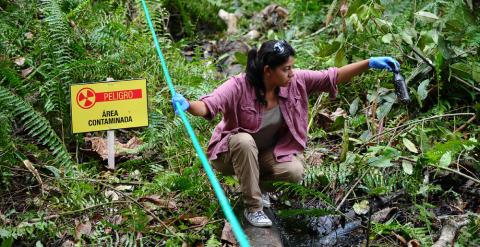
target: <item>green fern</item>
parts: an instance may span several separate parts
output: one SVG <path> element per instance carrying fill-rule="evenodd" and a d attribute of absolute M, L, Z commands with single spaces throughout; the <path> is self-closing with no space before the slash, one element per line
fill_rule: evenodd
<path fill-rule="evenodd" d="M 12 152 L 14 144 L 11 138 L 12 129 L 11 127 L 12 123 L 9 117 L 5 111 L 5 109 L 0 109 L 0 136 L 2 136 L 2 138 L 0 138 L 0 161 L 4 160 L 6 155 L 10 154 Z"/>
<path fill-rule="evenodd" d="M 398 173 L 394 172 L 394 173 L 387 174 L 387 169 L 370 168 L 369 172 L 365 176 L 363 179 L 363 184 L 358 187 L 364 189 L 370 194 L 375 195 L 387 194 L 392 192 L 396 190 L 397 182 L 401 180 Z"/>
<path fill-rule="evenodd" d="M 400 235 L 407 235 L 411 239 L 415 239 L 419 240 L 422 246 L 432 246 L 432 240 L 428 231 L 427 227 L 413 227 L 409 221 L 407 224 L 400 224 L 397 220 L 391 219 L 384 223 L 372 222 L 372 233 L 379 235 L 389 235 L 392 231 L 397 232 L 401 231 L 401 232 L 405 233 Z"/>
<path fill-rule="evenodd" d="M 51 126 L 48 120 L 39 113 L 27 102 L 25 100 L 14 94 L 4 87 L 0 85 L 0 108 L 9 110 L 14 117 L 18 118 L 24 125 L 26 130 L 30 136 L 35 138 L 37 142 L 49 148 L 49 149 L 55 157 L 55 164 L 62 166 L 71 167 L 72 163 L 71 157 L 64 144 Z"/>
<path fill-rule="evenodd" d="M 85 0 L 80 3 L 66 15 L 66 18 L 69 19 L 73 17 L 73 16 L 77 16 L 79 14 L 83 12 L 88 8 L 92 1 L 93 0 Z"/>
<path fill-rule="evenodd" d="M 307 167 L 304 178 L 302 182 L 303 185 L 307 187 L 311 187 L 316 185 L 319 184 L 324 184 L 329 183 L 325 180 L 327 180 L 325 176 L 325 168 L 322 164 L 318 166 L 313 166 Z"/>
<path fill-rule="evenodd" d="M 151 1 L 149 4 L 153 14 L 152 15 L 152 21 L 154 25 L 156 30 L 158 30 L 160 35 L 169 35 L 168 30 L 168 22 L 170 17 L 170 13 L 163 7 L 161 3 L 153 3 L 156 1 Z"/>
<path fill-rule="evenodd" d="M 49 44 L 53 50 L 54 58 L 55 65 L 59 65 L 66 64 L 73 58 L 72 53 L 69 45 L 72 39 L 71 31 L 64 13 L 62 12 L 60 4 L 55 0 L 42 0 L 43 10 L 46 16 L 45 20 L 48 30 L 48 37 L 50 40 Z"/>
<path fill-rule="evenodd" d="M 69 90 L 69 86 L 72 81 L 68 68 L 68 64 L 73 60 L 73 53 L 70 45 L 73 39 L 70 28 L 64 13 L 63 13 L 59 2 L 55 0 L 41 0 L 43 11 L 46 17 L 44 20 L 47 28 L 46 33 L 42 38 L 42 48 L 47 56 L 45 66 L 46 70 L 42 73 L 46 80 L 44 86 L 39 89 L 46 102 L 44 107 L 47 112 L 55 111 L 59 113 L 59 118 L 65 121 L 64 126 L 70 126 L 68 119 L 68 113 L 69 109 L 68 105 L 69 99 L 68 94 Z"/>
<path fill-rule="evenodd" d="M 12 119 L 10 115 L 5 110 L 0 108 L 0 136 L 3 138 L 0 138 L 0 187 L 4 188 L 5 190 L 9 189 L 12 181 L 13 173 L 10 168 L 12 166 L 18 162 L 16 158 L 14 153 L 15 149 L 15 145 L 14 141 L 11 136 L 12 132 Z"/>
<path fill-rule="evenodd" d="M 299 184 L 280 181 L 276 182 L 274 182 L 274 186 L 276 186 L 278 190 L 283 191 L 285 195 L 292 195 L 297 196 L 303 199 L 303 200 L 307 198 L 307 197 L 311 197 L 323 200 L 323 201 L 329 205 L 333 205 L 333 202 L 331 198 L 327 195 L 319 191 L 312 189 L 307 188 Z"/>
<path fill-rule="evenodd" d="M 327 184 L 335 181 L 340 184 L 347 184 L 349 178 L 352 174 L 354 170 L 353 165 L 357 157 L 357 155 L 351 152 L 348 152 L 345 161 L 338 164 L 332 163 L 328 164 L 324 164 L 317 166 L 311 166 L 306 169 L 306 174 L 302 183 L 306 186 L 311 187 L 318 184 Z"/>
<path fill-rule="evenodd" d="M 2 75 L 5 79 L 9 86 L 14 87 L 21 85 L 21 80 L 16 71 L 12 68 L 11 64 L 6 58 L 0 57 L 0 75 Z"/>

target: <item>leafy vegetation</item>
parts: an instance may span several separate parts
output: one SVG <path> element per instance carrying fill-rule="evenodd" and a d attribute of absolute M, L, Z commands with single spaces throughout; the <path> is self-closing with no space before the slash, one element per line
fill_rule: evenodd
<path fill-rule="evenodd" d="M 401 214 L 382 222 L 372 222 L 366 232 L 371 244 L 386 245 L 399 242 L 399 235 L 407 241 L 416 240 L 428 247 L 438 239 L 443 223 L 438 216 L 468 215 L 469 222 L 459 230 L 456 246 L 480 245 L 479 195 L 480 187 L 479 121 L 480 107 L 480 19 L 477 2 L 460 0 L 442 1 L 353 0 L 345 1 L 314 1 L 282 0 L 275 2 L 289 11 L 285 26 L 264 28 L 253 21 L 256 14 L 269 5 L 270 1 L 215 1 L 154 0 L 147 1 L 159 39 L 177 90 L 192 99 L 209 92 L 226 79 L 225 69 L 229 49 L 218 49 L 207 56 L 207 45 L 241 41 L 254 47 L 269 39 L 286 39 L 297 50 L 296 67 L 319 70 L 331 66 L 340 66 L 372 56 L 388 55 L 399 59 L 413 101 L 406 106 L 397 102 L 390 72 L 368 72 L 339 87 L 340 97 L 330 101 L 323 95 L 311 97 L 306 175 L 302 185 L 277 183 L 278 190 L 283 192 L 279 205 L 283 216 L 343 214 L 365 199 L 370 202 L 399 193 L 401 198 L 390 202 Z M 64 0 L 18 1 L 0 0 L 0 225 L 0 240 L 3 246 L 61 245 L 65 243 L 83 245 L 151 245 L 170 246 L 193 245 L 220 246 L 223 215 L 181 122 L 173 113 L 163 75 L 139 1 L 127 0 L 118 1 Z M 149 127 L 117 131 L 120 141 L 138 137 L 143 142 L 134 153 L 117 159 L 117 170 L 109 171 L 86 137 L 104 137 L 105 133 L 71 134 L 69 85 L 78 83 L 103 81 L 108 77 L 117 79 L 146 78 L 148 83 L 149 109 Z M 215 123 L 192 117 L 191 122 L 198 135 L 200 143 L 206 147 Z M 226 26 L 216 14 L 221 9 L 240 15 L 237 33 L 226 35 Z M 233 204 L 237 204 L 236 180 L 231 177 L 220 177 Z M 243 36 L 253 28 L 259 28 L 261 36 L 253 41 Z M 244 57 L 238 51 L 233 57 L 233 64 L 245 64 Z M 318 201 L 324 208 L 301 207 Z M 289 202 L 297 200 L 301 203 L 294 209 Z M 371 212 L 381 208 L 370 203 Z"/>

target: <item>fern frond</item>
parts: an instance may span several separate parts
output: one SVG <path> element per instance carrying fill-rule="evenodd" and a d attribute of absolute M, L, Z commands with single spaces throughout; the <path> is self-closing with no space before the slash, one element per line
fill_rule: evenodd
<path fill-rule="evenodd" d="M 51 126 L 48 120 L 35 110 L 30 104 L 20 97 L 14 94 L 4 87 L 0 85 L 0 109 L 7 109 L 12 115 L 20 120 L 25 127 L 25 129 L 30 136 L 35 138 L 38 143 L 46 146 L 52 153 L 55 158 L 54 160 L 57 165 L 62 166 L 71 167 L 73 163 L 72 162 L 71 157 L 64 144 Z"/>
<path fill-rule="evenodd" d="M 317 184 L 321 182 L 325 183 L 329 183 L 335 181 L 341 184 L 346 184 L 349 178 L 353 173 L 354 170 L 352 166 L 356 158 L 356 155 L 348 151 L 347 156 L 345 161 L 338 164 L 332 163 L 328 164 L 324 164 L 317 166 L 311 166 L 307 168 L 305 177 L 302 183 L 306 186 L 310 187 Z"/>
<path fill-rule="evenodd" d="M 307 188 L 299 184 L 280 181 L 278 182 L 274 182 L 274 185 L 280 190 L 289 195 L 293 195 L 298 196 L 304 199 L 308 197 L 312 197 L 323 200 L 326 203 L 331 206 L 333 203 L 332 199 L 327 195 L 319 191 L 312 189 Z"/>
<path fill-rule="evenodd" d="M 170 13 L 163 7 L 161 3 L 156 4 L 152 3 L 149 4 L 152 5 L 152 13 L 153 13 L 152 17 L 152 21 L 156 30 L 159 30 L 161 34 L 169 35 L 168 30 L 168 24 L 170 16 Z"/>
<path fill-rule="evenodd" d="M 2 136 L 2 138 L 0 138 L 0 163 L 12 163 L 15 158 L 13 154 L 14 148 L 14 143 L 11 137 L 12 131 L 12 125 L 11 118 L 8 113 L 5 109 L 0 108 L 0 136 Z"/>
<path fill-rule="evenodd" d="M 12 68 L 11 64 L 7 59 L 7 58 L 0 57 L 0 79 L 1 79 L 5 78 L 7 83 L 10 85 L 8 86 L 15 87 L 21 85 L 21 80 L 16 71 Z"/>
<path fill-rule="evenodd" d="M 321 181 L 321 180 L 326 178 L 325 175 L 325 167 L 322 165 L 318 165 L 320 166 L 311 166 L 306 169 L 304 178 L 302 182 L 302 184 L 306 186 L 307 187 L 311 187 L 315 185 Z"/>
<path fill-rule="evenodd" d="M 86 8 L 91 4 L 92 0 L 84 0 L 84 1 L 80 3 L 66 15 L 66 18 L 69 19 L 73 17 L 73 16 L 77 16 L 79 13 L 84 12 L 85 12 Z"/>
<path fill-rule="evenodd" d="M 46 99 L 45 108 L 46 112 L 56 111 L 60 114 L 59 119 L 69 119 L 64 116 L 68 116 L 68 98 L 69 86 L 72 80 L 68 72 L 67 66 L 73 59 L 73 53 L 70 47 L 73 37 L 65 15 L 62 10 L 60 3 L 56 0 L 42 0 L 41 3 L 46 17 L 44 20 L 47 27 L 47 37 L 45 37 L 43 50 L 46 51 L 47 56 L 46 61 L 46 67 L 50 70 L 45 74 L 46 80 L 44 85 L 40 90 L 42 97 Z"/>
<path fill-rule="evenodd" d="M 62 12 L 60 4 L 55 0 L 42 0 L 42 5 L 46 16 L 45 21 L 47 25 L 48 29 L 48 33 L 50 41 L 49 43 L 52 47 L 53 52 L 55 60 L 55 65 L 67 64 L 71 59 L 73 57 L 69 44 L 72 39 L 71 32 L 70 28 L 67 23 L 67 20 L 64 13 Z"/>

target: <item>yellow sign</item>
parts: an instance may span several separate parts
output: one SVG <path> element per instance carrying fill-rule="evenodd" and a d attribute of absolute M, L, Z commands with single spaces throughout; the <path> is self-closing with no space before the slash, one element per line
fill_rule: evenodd
<path fill-rule="evenodd" d="M 71 85 L 71 105 L 72 127 L 73 133 L 77 133 L 95 131 L 146 126 L 148 125 L 147 93 L 146 88 L 146 80 L 133 80 Z"/>

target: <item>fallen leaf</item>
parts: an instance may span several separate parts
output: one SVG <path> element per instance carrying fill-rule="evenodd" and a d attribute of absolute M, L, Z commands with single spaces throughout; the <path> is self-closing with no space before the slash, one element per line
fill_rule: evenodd
<path fill-rule="evenodd" d="M 116 140 L 115 143 L 115 157 L 123 156 L 129 154 L 135 154 L 139 152 L 138 148 L 144 143 L 136 137 L 132 137 L 125 145 Z M 103 160 L 108 159 L 108 155 L 107 142 L 106 138 L 98 137 L 85 137 L 84 140 L 91 142 L 92 150 L 98 153 Z"/>
<path fill-rule="evenodd" d="M 119 200 L 119 195 L 114 191 L 110 190 L 106 190 L 104 193 L 105 197 L 107 198 L 111 198 L 112 201 L 116 201 Z"/>
<path fill-rule="evenodd" d="M 119 191 L 129 191 L 133 190 L 134 186 L 130 185 L 118 185 L 120 186 L 116 186 L 115 189 Z"/>
<path fill-rule="evenodd" d="M 25 69 L 21 71 L 21 75 L 24 79 L 25 78 L 33 71 L 33 68 L 31 67 L 26 69 Z"/>
<path fill-rule="evenodd" d="M 87 220 L 85 223 L 78 223 L 75 228 L 75 239 L 79 240 L 82 236 L 83 235 L 89 236 L 91 233 L 92 227 L 90 221 Z"/>
<path fill-rule="evenodd" d="M 190 224 L 202 226 L 207 224 L 208 222 L 208 218 L 204 216 L 200 216 L 196 217 L 188 218 L 186 219 Z"/>
<path fill-rule="evenodd" d="M 252 30 L 250 31 L 244 36 L 250 40 L 255 40 L 261 36 L 260 32 L 259 32 L 256 30 Z"/>
<path fill-rule="evenodd" d="M 407 245 L 407 247 L 419 247 L 421 246 L 418 240 L 410 240 Z"/>
<path fill-rule="evenodd" d="M 367 200 L 362 200 L 362 201 L 358 203 L 358 202 L 353 205 L 353 208 L 356 214 L 361 215 L 368 213 L 369 209 L 370 209 L 369 205 L 369 201 Z"/>
<path fill-rule="evenodd" d="M 462 212 L 464 212 L 464 210 L 466 207 L 468 203 L 468 202 L 463 201 L 461 197 L 457 197 L 456 201 L 455 202 L 453 206 L 452 204 L 452 206 Z"/>
<path fill-rule="evenodd" d="M 118 142 L 116 145 L 120 144 L 121 147 L 124 148 L 128 149 L 132 149 L 136 148 L 142 144 L 144 143 L 138 138 L 134 136 L 134 137 L 131 138 L 126 144 L 122 144 Z"/>
<path fill-rule="evenodd" d="M 35 167 L 34 167 L 32 162 L 27 159 L 25 160 L 23 160 L 23 162 L 25 166 L 34 176 L 39 184 L 41 189 L 42 189 L 42 193 L 44 193 L 43 188 L 43 182 L 39 174 L 39 173 Z"/>
<path fill-rule="evenodd" d="M 25 62 L 25 58 L 23 57 L 19 57 L 15 59 L 14 62 L 15 64 L 19 66 L 23 66 Z"/>
<path fill-rule="evenodd" d="M 341 116 L 346 118 L 347 117 L 347 113 L 341 108 L 337 108 L 335 112 L 331 113 L 330 118 L 333 122 L 334 121 L 339 117 Z"/>
<path fill-rule="evenodd" d="M 403 139 L 403 143 L 408 150 L 414 153 L 418 153 L 418 151 L 414 143 L 409 140 L 410 139 L 404 138 Z"/>
<path fill-rule="evenodd" d="M 137 169 L 135 170 L 131 173 L 129 174 L 131 178 L 135 179 L 136 180 L 141 180 L 141 172 Z"/>
<path fill-rule="evenodd" d="M 120 215 L 116 215 L 112 217 L 110 221 L 111 224 L 116 225 L 120 225 L 123 221 L 123 217 Z"/>
<path fill-rule="evenodd" d="M 24 34 L 25 38 L 27 38 L 29 40 L 33 39 L 33 34 L 30 32 L 28 32 Z"/>
<path fill-rule="evenodd" d="M 307 162 L 310 164 L 319 165 L 323 163 L 324 158 L 325 154 L 321 152 L 317 151 L 313 151 L 312 153 L 307 156 Z"/>
<path fill-rule="evenodd" d="M 387 220 L 390 215 L 392 211 L 399 209 L 395 207 L 388 207 L 376 212 L 372 215 L 371 221 L 374 222 L 381 223 Z"/>
<path fill-rule="evenodd" d="M 275 14 L 282 18 L 286 18 L 287 17 L 289 13 L 288 10 L 276 4 L 270 4 L 261 11 L 265 19 L 267 17 Z"/>
<path fill-rule="evenodd" d="M 391 233 L 398 239 L 396 240 L 399 240 L 403 245 L 403 246 L 407 244 L 407 242 L 404 237 L 394 232 Z"/>
<path fill-rule="evenodd" d="M 406 160 L 403 160 L 402 162 L 402 166 L 403 170 L 406 174 L 411 175 L 413 174 L 413 167 L 411 162 Z"/>
<path fill-rule="evenodd" d="M 67 240 L 60 246 L 65 247 L 74 247 L 75 245 L 75 243 L 74 242 L 70 240 Z"/>
<path fill-rule="evenodd" d="M 278 29 L 286 25 L 288 17 L 289 12 L 287 9 L 276 4 L 271 4 L 266 7 L 260 12 L 255 14 L 251 19 L 251 25 L 256 29 L 262 30 L 262 31 L 272 29 L 270 28 Z"/>
<path fill-rule="evenodd" d="M 222 240 L 234 245 L 237 245 L 237 242 L 234 235 L 232 231 L 231 225 L 225 219 L 225 222 L 224 227 L 222 231 L 221 240 Z"/>
<path fill-rule="evenodd" d="M 147 210 L 151 211 L 155 211 L 162 207 L 160 207 L 153 203 L 149 201 L 143 201 L 142 204 Z"/>
<path fill-rule="evenodd" d="M 175 202 L 174 201 L 162 199 L 159 195 L 152 195 L 150 196 L 146 196 L 139 199 L 138 201 L 141 202 L 147 201 L 155 204 L 156 205 L 162 207 L 160 208 L 177 209 L 177 206 Z"/>

